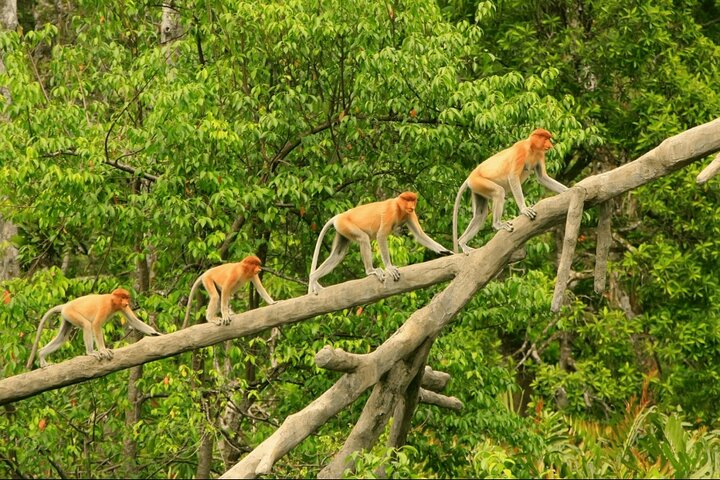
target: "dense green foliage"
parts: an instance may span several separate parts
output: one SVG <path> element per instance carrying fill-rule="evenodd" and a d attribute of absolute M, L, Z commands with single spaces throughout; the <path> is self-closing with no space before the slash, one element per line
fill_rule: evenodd
<path fill-rule="evenodd" d="M 201 0 L 186 2 L 179 9 L 184 35 L 161 46 L 159 28 L 162 12 L 158 2 L 77 0 L 40 27 L 22 20 L 18 30 L 0 32 L 0 53 L 7 71 L 0 79 L 10 98 L 0 100 L 0 217 L 16 224 L 22 277 L 2 282 L 0 377 L 22 373 L 40 316 L 49 308 L 77 296 L 123 286 L 133 290 L 140 317 L 165 333 L 179 329 L 190 284 L 208 266 L 254 253 L 275 273 L 264 273 L 264 286 L 276 300 L 302 295 L 318 230 L 329 217 L 355 205 L 412 190 L 421 193 L 418 210 L 424 230 L 445 246 L 452 245 L 449 221 L 457 188 L 475 164 L 541 126 L 556 134 L 556 147 L 549 155 L 548 170 L 566 184 L 629 161 L 669 136 L 714 118 L 720 110 L 720 7 L 711 0 L 555 0 L 535 3 L 524 0 L 280 1 Z M 358 477 L 368 477 L 389 458 L 394 476 L 528 477 L 720 476 L 720 309 L 718 182 L 695 186 L 698 164 L 614 201 L 615 234 L 608 293 L 599 297 L 583 275 L 573 285 L 573 301 L 558 315 L 550 314 L 557 241 L 551 233 L 529 241 L 526 256 L 480 292 L 433 347 L 428 364 L 453 376 L 447 393 L 463 400 L 466 409 L 457 414 L 421 404 L 407 446 L 395 453 L 381 446 L 358 455 Z M 376 348 L 441 286 L 301 322 L 269 342 L 270 332 L 144 365 L 137 384 L 141 397 L 137 402 L 128 397 L 129 371 L 48 393 L 8 406 L 0 417 L 0 476 L 143 477 L 189 477 L 195 474 L 201 442 L 210 437 L 215 445 L 211 471 L 216 476 L 272 432 L 286 416 L 302 408 L 332 385 L 337 377 L 314 366 L 313 355 L 327 343 L 359 354 Z M 359 401 L 280 461 L 273 472 L 279 476 L 312 476 L 340 446 L 363 406 Z M 595 210 L 586 211 L 574 269 L 580 272 L 593 268 Z M 404 266 L 434 257 L 403 233 L 389 242 L 394 263 Z M 364 275 L 355 246 L 345 262 L 322 282 L 328 285 Z M 106 341 L 115 348 L 129 341 L 120 320 L 105 325 Z M 84 353 L 79 335 L 49 359 L 56 362 Z M 235 300 L 236 312 L 261 305 L 250 288 Z M 525 189 L 531 203 L 547 193 L 532 180 Z M 194 321 L 203 319 L 205 296 L 195 307 Z M 481 244 L 493 235 L 488 224 L 474 242 Z M 42 334 L 42 345 L 52 338 L 57 320 Z M 506 216 L 518 210 L 509 200 Z M 127 420 L 136 406 L 140 419 Z"/>

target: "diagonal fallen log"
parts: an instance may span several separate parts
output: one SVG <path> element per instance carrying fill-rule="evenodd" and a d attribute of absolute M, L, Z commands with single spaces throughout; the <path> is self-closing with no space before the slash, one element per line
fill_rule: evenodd
<path fill-rule="evenodd" d="M 569 191 L 544 200 L 536 205 L 537 216 L 534 221 L 522 216 L 514 220 L 515 232 L 498 232 L 489 243 L 469 255 L 462 263 L 456 276 L 443 291 L 437 294 L 427 306 L 415 312 L 395 334 L 373 352 L 359 356 L 347 356 L 358 365 L 338 380 L 332 387 L 302 410 L 287 417 L 284 423 L 270 436 L 239 462 L 223 474 L 222 478 L 253 478 L 271 471 L 274 463 L 337 413 L 349 405 L 367 389 L 378 382 L 395 364 L 408 356 L 427 340 L 435 337 L 449 323 L 480 288 L 493 278 L 505 265 L 513 252 L 528 240 L 564 220 L 574 193 Z M 720 118 L 665 140 L 662 144 L 634 161 L 605 173 L 586 178 L 575 186 L 585 189 L 585 206 L 596 205 L 667 174 L 720 149 Z"/>

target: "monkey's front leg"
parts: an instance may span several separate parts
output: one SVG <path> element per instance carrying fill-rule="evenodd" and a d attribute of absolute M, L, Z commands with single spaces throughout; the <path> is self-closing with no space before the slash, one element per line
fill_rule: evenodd
<path fill-rule="evenodd" d="M 526 205 L 522 188 L 520 181 L 516 176 L 510 176 L 509 180 L 509 184 L 516 202 L 520 210 L 520 213 L 526 216 L 531 220 L 534 220 L 537 214 L 532 206 L 528 207 Z"/>
<path fill-rule="evenodd" d="M 381 256 L 383 262 L 385 267 L 385 272 L 391 276 L 395 282 L 400 279 L 400 273 L 397 267 L 393 265 L 390 258 L 387 240 L 387 235 L 378 234 L 377 238 L 378 246 Z"/>
<path fill-rule="evenodd" d="M 521 213 L 529 218 L 529 219 L 533 220 L 535 219 L 537 214 L 535 210 L 532 206 L 528 207 L 525 207 L 521 209 Z"/>
<path fill-rule="evenodd" d="M 113 358 L 113 352 L 105 346 L 103 333 L 102 331 L 102 327 L 106 319 L 99 321 L 96 319 L 92 324 L 92 329 L 95 339 L 95 343 L 99 349 L 90 353 L 99 360 L 105 359 L 109 360 Z M 86 346 L 87 348 L 87 341 Z"/>
<path fill-rule="evenodd" d="M 383 270 L 379 268 L 375 268 L 372 263 L 372 250 L 369 238 L 366 237 L 358 240 L 359 245 L 360 247 L 361 255 L 367 276 L 375 275 L 380 282 L 384 282 L 385 276 Z"/>

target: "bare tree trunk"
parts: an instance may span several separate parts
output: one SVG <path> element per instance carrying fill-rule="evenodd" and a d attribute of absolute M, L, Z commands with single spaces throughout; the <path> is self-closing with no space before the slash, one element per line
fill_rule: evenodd
<path fill-rule="evenodd" d="M 166 46 L 165 56 L 168 63 L 173 63 L 178 54 L 176 45 L 172 45 L 175 41 L 183 35 L 183 29 L 181 23 L 180 11 L 179 11 L 176 0 L 172 0 L 163 4 L 161 26 L 161 44 Z"/>
<path fill-rule="evenodd" d="M 126 431 L 132 432 L 136 423 L 140 420 L 141 412 L 142 397 L 137 386 L 138 381 L 142 378 L 143 365 L 130 368 L 128 384 L 128 398 L 130 405 L 126 413 Z M 125 437 L 123 444 L 123 448 L 125 461 L 125 476 L 128 478 L 136 478 L 139 472 L 139 466 L 137 460 L 137 444 L 130 432 Z"/>
<path fill-rule="evenodd" d="M 210 473 L 212 464 L 213 456 L 214 440 L 211 429 L 205 427 L 198 453 L 198 463 L 196 471 L 195 478 L 199 479 L 210 478 Z"/>
<path fill-rule="evenodd" d="M 17 0 L 0 0 L 0 24 L 3 29 L 12 30 L 16 28 L 18 23 L 17 18 Z"/>
<path fill-rule="evenodd" d="M 16 247 L 12 245 L 11 240 L 17 233 L 17 227 L 10 222 L 5 220 L 0 215 L 0 281 L 12 278 L 18 275 L 19 271 L 17 263 L 17 257 L 18 251 Z M 17 26 L 17 5 L 16 0 L 0 0 L 0 28 L 10 30 L 14 30 Z M 9 89 L 5 86 L 0 85 L 0 93 L 4 96 L 7 103 L 11 102 L 11 95 Z M 4 73 L 6 70 L 2 56 L 0 54 L 0 73 Z"/>
<path fill-rule="evenodd" d="M 139 390 L 137 384 L 142 377 L 143 373 L 143 365 L 131 367 L 128 382 L 128 400 L 130 405 L 126 413 L 126 427 L 127 431 L 132 432 L 136 424 L 140 421 L 143 396 Z M 123 448 L 124 452 L 126 471 L 127 478 L 135 478 L 140 473 L 137 458 L 137 443 L 132 435 L 127 435 L 124 440 Z M 139 255 L 136 263 L 137 269 L 136 286 L 138 292 L 147 292 L 149 288 L 149 270 L 147 261 L 144 256 Z M 134 343 L 141 339 L 142 335 L 138 332 L 133 330 L 128 337 L 129 342 Z M 141 189 L 140 179 L 136 179 L 133 183 L 133 192 L 136 193 Z M 142 247 L 139 240 L 139 244 L 135 246 L 136 253 L 142 253 Z"/>

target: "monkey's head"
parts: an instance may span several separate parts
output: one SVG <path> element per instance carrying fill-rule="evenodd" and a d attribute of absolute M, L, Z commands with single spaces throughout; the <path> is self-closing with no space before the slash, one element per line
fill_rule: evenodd
<path fill-rule="evenodd" d="M 246 272 L 248 276 L 253 276 L 257 274 L 261 271 L 261 260 L 257 256 L 252 255 L 245 257 L 242 261 L 245 267 Z"/>
<path fill-rule="evenodd" d="M 548 131 L 542 128 L 538 128 L 532 132 L 530 138 L 533 149 L 547 151 L 554 147 L 550 139 L 552 138 L 552 134 Z"/>
<path fill-rule="evenodd" d="M 407 191 L 402 193 L 398 196 L 398 203 L 403 212 L 409 214 L 414 212 L 416 207 L 418 198 L 416 194 L 412 192 Z"/>
<path fill-rule="evenodd" d="M 126 290 L 122 288 L 117 288 L 112 293 L 112 306 L 117 310 L 121 310 L 129 307 L 130 301 L 130 293 Z"/>

